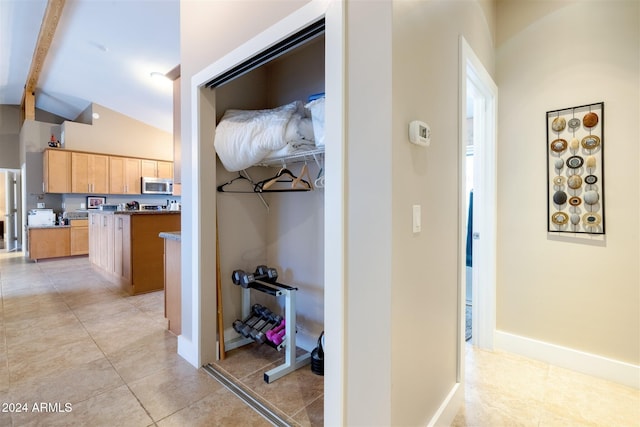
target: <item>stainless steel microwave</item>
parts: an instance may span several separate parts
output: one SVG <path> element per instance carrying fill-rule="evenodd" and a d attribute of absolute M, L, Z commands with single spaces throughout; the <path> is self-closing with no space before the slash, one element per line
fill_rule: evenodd
<path fill-rule="evenodd" d="M 171 179 L 150 177 L 142 177 L 141 182 L 142 194 L 173 194 L 173 180 Z"/>

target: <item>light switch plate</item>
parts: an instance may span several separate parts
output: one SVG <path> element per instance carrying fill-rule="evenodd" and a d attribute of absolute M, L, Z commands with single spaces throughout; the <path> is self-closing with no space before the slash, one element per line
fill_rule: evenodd
<path fill-rule="evenodd" d="M 413 217 L 413 233 L 420 233 L 421 231 L 421 205 L 413 205 L 412 209 Z"/>

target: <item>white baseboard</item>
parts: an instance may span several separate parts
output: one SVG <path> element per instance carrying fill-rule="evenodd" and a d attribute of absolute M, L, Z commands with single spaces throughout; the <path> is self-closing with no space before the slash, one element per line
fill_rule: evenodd
<path fill-rule="evenodd" d="M 450 426 L 462 405 L 464 401 L 464 386 L 460 383 L 456 383 L 451 390 L 429 422 L 427 424 L 428 427 L 441 426 Z"/>
<path fill-rule="evenodd" d="M 180 356 L 196 368 L 200 368 L 198 359 L 197 350 L 194 346 L 192 340 L 186 339 L 183 335 L 179 335 L 177 341 L 178 347 L 177 352 L 179 356 Z"/>
<path fill-rule="evenodd" d="M 495 331 L 495 348 L 552 364 L 558 366 L 601 378 L 635 388 L 640 390 L 640 366 L 607 358 L 573 349 L 512 334 L 502 331 Z"/>

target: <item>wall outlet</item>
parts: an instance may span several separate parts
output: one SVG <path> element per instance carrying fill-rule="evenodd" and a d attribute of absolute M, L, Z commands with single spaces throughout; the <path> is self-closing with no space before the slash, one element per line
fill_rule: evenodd
<path fill-rule="evenodd" d="M 38 202 L 37 204 L 37 208 L 40 209 L 46 208 L 45 207 L 45 203 Z"/>

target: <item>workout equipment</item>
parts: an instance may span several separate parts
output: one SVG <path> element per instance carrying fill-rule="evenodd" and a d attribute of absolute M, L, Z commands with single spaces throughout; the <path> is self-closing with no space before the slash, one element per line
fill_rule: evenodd
<path fill-rule="evenodd" d="M 282 330 L 278 332 L 271 335 L 271 337 L 270 341 L 276 345 L 280 345 L 284 340 L 286 337 L 286 329 L 282 329 Z"/>
<path fill-rule="evenodd" d="M 324 335 L 324 331 L 323 330 L 318 339 L 317 343 L 317 347 L 312 351 L 311 356 L 311 371 L 315 374 L 323 376 L 324 374 L 324 354 L 322 342 L 322 339 Z"/>
<path fill-rule="evenodd" d="M 265 308 L 259 304 L 254 304 L 249 315 L 243 320 L 235 320 L 233 323 L 233 327 L 235 331 L 244 336 L 248 337 L 251 330 L 251 327 L 255 325 L 263 319 L 262 314 Z"/>
<path fill-rule="evenodd" d="M 264 382 L 270 383 L 310 363 L 311 356 L 309 352 L 297 355 L 296 342 L 296 312 L 295 305 L 297 288 L 277 282 L 277 270 L 259 264 L 254 274 L 249 274 L 242 270 L 235 270 L 232 274 L 232 282 L 242 287 L 242 312 L 244 317 L 248 317 L 251 310 L 250 302 L 252 290 L 257 291 L 276 297 L 282 296 L 284 300 L 284 318 L 269 311 L 265 315 L 271 320 L 263 325 L 251 324 L 257 331 L 253 340 L 249 331 L 249 337 L 240 336 L 232 338 L 225 342 L 225 348 L 229 351 L 254 342 L 264 342 L 278 350 L 285 352 L 284 363 L 264 373 Z M 266 334 L 281 324 L 285 325 L 275 334 L 281 338 L 280 345 L 266 340 Z M 292 331 L 288 335 L 283 331 Z"/>
<path fill-rule="evenodd" d="M 264 281 L 270 283 L 275 283 L 278 277 L 277 269 L 261 265 L 256 268 L 256 273 L 248 273 L 243 270 L 235 270 L 232 274 L 232 280 L 234 284 L 242 286 L 244 288 L 248 288 L 252 284 L 258 281 Z"/>
<path fill-rule="evenodd" d="M 285 328 L 285 323 L 284 318 L 277 326 L 266 332 L 266 336 L 269 341 L 273 342 L 272 336 L 279 332 Z"/>

